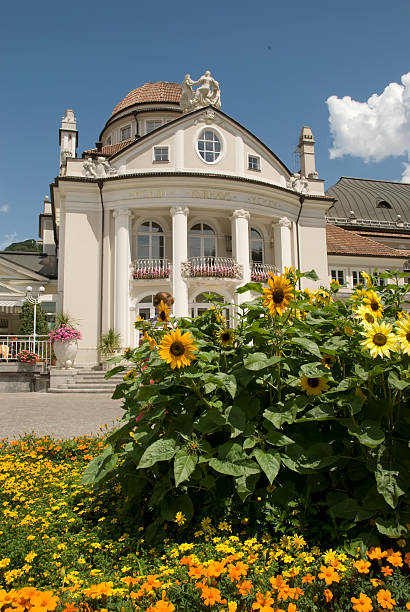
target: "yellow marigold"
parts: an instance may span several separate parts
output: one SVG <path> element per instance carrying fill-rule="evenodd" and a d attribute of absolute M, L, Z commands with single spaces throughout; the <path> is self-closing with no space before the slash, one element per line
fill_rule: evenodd
<path fill-rule="evenodd" d="M 181 511 L 177 512 L 175 517 L 175 521 L 179 526 L 183 525 L 186 521 L 186 517 L 185 516 Z"/>

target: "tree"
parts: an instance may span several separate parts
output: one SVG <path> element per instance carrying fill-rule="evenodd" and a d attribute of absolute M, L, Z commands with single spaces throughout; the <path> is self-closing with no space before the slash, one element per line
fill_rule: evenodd
<path fill-rule="evenodd" d="M 33 333 L 34 312 L 34 305 L 26 300 L 23 304 L 20 315 L 20 320 L 21 324 L 20 329 L 20 333 L 24 335 L 28 335 Z M 49 329 L 47 315 L 41 306 L 41 304 L 37 304 L 36 313 L 36 334 L 41 335 L 48 334 Z"/>
<path fill-rule="evenodd" d="M 42 253 L 42 246 L 35 239 L 30 239 L 20 242 L 12 243 L 3 250 L 11 252 L 16 251 L 21 252 L 25 252 Z"/>

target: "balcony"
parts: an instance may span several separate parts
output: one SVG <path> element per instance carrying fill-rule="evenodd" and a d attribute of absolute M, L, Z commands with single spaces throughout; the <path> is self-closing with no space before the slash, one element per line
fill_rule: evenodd
<path fill-rule="evenodd" d="M 171 265 L 168 259 L 140 259 L 133 262 L 132 267 L 132 276 L 134 280 L 150 279 L 165 279 L 169 278 Z"/>
<path fill-rule="evenodd" d="M 182 275 L 191 278 L 212 278 L 235 279 L 242 279 L 242 270 L 240 265 L 232 259 L 215 257 L 200 256 L 191 258 L 182 264 Z"/>
<path fill-rule="evenodd" d="M 257 262 L 251 262 L 250 267 L 251 265 L 251 280 L 258 282 L 265 282 L 270 274 L 276 275 L 279 274 L 278 268 L 271 264 L 265 264 Z"/>

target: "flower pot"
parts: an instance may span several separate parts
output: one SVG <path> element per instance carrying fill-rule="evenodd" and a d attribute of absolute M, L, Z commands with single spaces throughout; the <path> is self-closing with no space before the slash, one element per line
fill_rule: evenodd
<path fill-rule="evenodd" d="M 56 362 L 57 367 L 64 368 L 73 367 L 75 359 L 78 349 L 78 345 L 77 340 L 64 341 L 55 340 L 53 345 L 54 351 L 56 358 L 57 364 Z M 69 361 L 72 363 L 67 365 L 67 361 Z"/>

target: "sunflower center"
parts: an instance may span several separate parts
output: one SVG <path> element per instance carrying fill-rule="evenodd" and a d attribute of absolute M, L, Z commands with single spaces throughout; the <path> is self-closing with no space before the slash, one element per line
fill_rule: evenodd
<path fill-rule="evenodd" d="M 307 383 L 309 387 L 314 388 L 318 387 L 319 385 L 319 378 L 315 377 L 316 378 L 307 378 Z"/>
<path fill-rule="evenodd" d="M 184 354 L 185 350 L 184 344 L 182 342 L 178 341 L 174 341 L 171 345 L 169 351 L 170 349 L 170 352 L 173 356 L 178 357 Z"/>
<path fill-rule="evenodd" d="M 280 304 L 284 299 L 284 291 L 281 289 L 276 289 L 276 290 L 272 292 L 272 297 L 273 301 L 277 304 Z"/>
<path fill-rule="evenodd" d="M 374 323 L 375 320 L 372 314 L 370 313 L 365 313 L 365 317 L 366 321 L 370 323 Z"/>
<path fill-rule="evenodd" d="M 226 342 L 230 340 L 230 333 L 228 332 L 224 332 L 221 336 L 222 340 Z"/>
<path fill-rule="evenodd" d="M 374 301 L 370 303 L 370 306 L 373 311 L 378 311 L 380 307 L 379 303 L 376 301 Z"/>
<path fill-rule="evenodd" d="M 407 342 L 408 340 L 410 343 L 410 333 L 409 331 L 406 335 Z"/>
<path fill-rule="evenodd" d="M 373 336 L 373 341 L 377 346 L 381 346 L 385 345 L 387 341 L 387 337 L 383 334 L 382 333 L 378 333 Z"/>
<path fill-rule="evenodd" d="M 167 320 L 166 319 L 166 315 L 165 311 L 161 311 L 159 315 L 159 318 L 163 321 Z"/>

